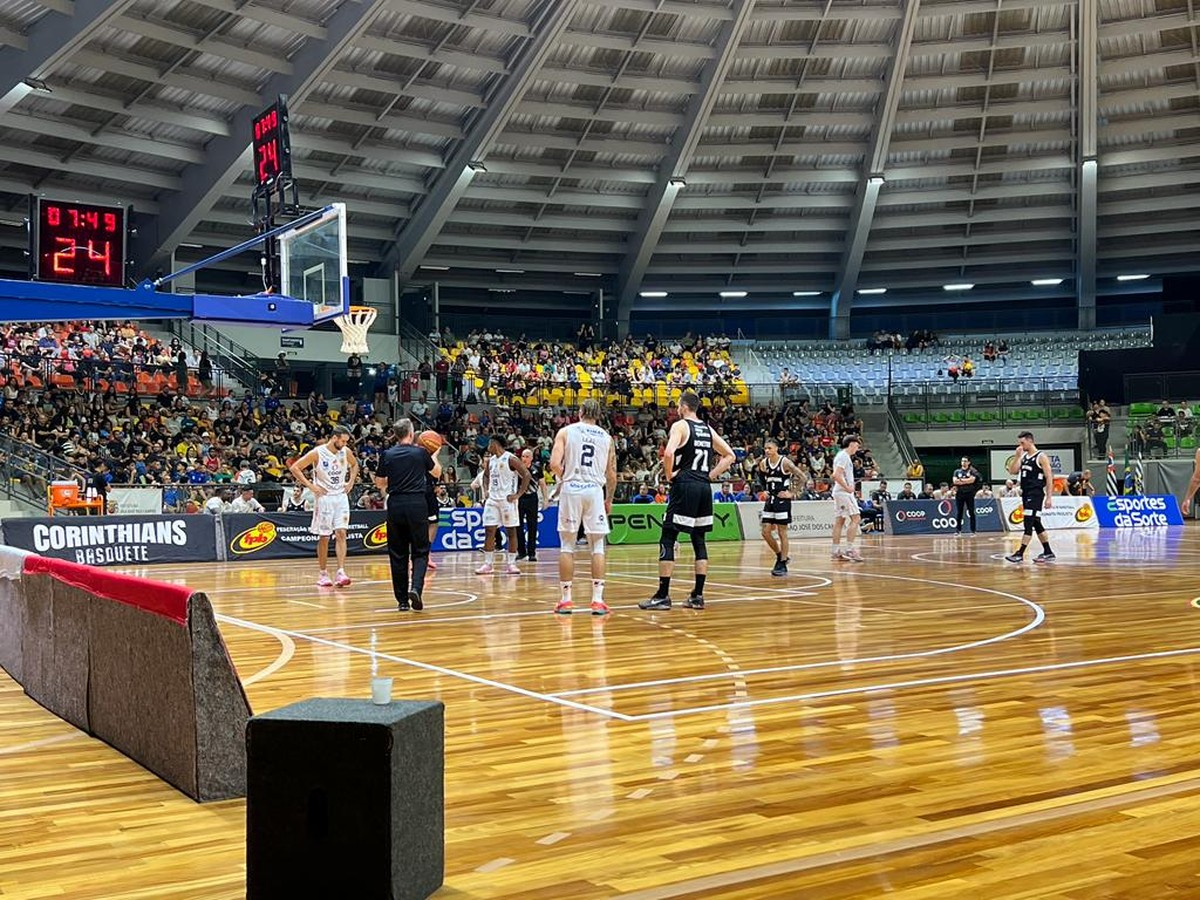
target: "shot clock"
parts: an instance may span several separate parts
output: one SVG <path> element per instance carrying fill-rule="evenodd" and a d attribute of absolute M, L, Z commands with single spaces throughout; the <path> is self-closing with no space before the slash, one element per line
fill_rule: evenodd
<path fill-rule="evenodd" d="M 254 118 L 252 141 L 255 182 L 260 189 L 272 189 L 280 179 L 289 180 L 291 175 L 290 143 L 286 97 L 280 96 L 275 103 Z"/>
<path fill-rule="evenodd" d="M 36 279 L 43 281 L 114 287 L 123 287 L 125 282 L 126 241 L 126 210 L 122 207 L 60 201 L 36 197 L 34 201 L 33 234 Z"/>

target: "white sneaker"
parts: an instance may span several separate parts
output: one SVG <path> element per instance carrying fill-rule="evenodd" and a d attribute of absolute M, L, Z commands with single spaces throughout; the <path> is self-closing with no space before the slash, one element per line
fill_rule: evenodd
<path fill-rule="evenodd" d="M 317 581 L 316 584 L 321 587 L 330 587 L 334 586 L 334 583 L 327 572 L 321 572 Z"/>
<path fill-rule="evenodd" d="M 340 587 L 344 587 L 349 585 L 352 583 L 352 579 L 342 570 L 338 570 L 335 577 L 335 586 Z"/>
<path fill-rule="evenodd" d="M 857 549 L 851 549 L 843 552 L 842 556 L 845 559 L 856 562 L 863 562 L 864 559 Z"/>
<path fill-rule="evenodd" d="M 508 564 L 504 570 L 504 574 L 511 575 L 522 575 L 522 570 L 515 564 Z"/>
<path fill-rule="evenodd" d="M 836 549 L 831 551 L 830 556 L 831 560 L 837 560 L 843 558 L 843 553 L 840 549 Z"/>
<path fill-rule="evenodd" d="M 490 575 L 494 574 L 494 569 L 491 563 L 486 563 L 475 570 L 475 574 L 480 575 Z"/>

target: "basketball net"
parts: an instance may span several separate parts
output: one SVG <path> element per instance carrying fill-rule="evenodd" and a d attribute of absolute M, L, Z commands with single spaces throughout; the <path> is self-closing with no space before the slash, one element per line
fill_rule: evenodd
<path fill-rule="evenodd" d="M 343 341 L 339 351 L 344 354 L 361 354 L 369 352 L 367 337 L 367 332 L 377 316 L 377 310 L 371 307 L 351 306 L 347 314 L 332 319 L 343 333 Z"/>

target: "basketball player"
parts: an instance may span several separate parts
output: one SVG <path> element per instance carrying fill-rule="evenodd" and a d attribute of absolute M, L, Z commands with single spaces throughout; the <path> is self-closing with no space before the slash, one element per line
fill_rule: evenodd
<path fill-rule="evenodd" d="M 777 557 L 771 575 L 778 577 L 786 576 L 789 550 L 788 526 L 792 518 L 792 498 L 791 483 L 793 477 L 799 475 L 800 471 L 788 457 L 780 455 L 777 440 L 767 440 L 765 447 L 766 455 L 757 468 L 767 496 L 761 516 L 762 537 Z"/>
<path fill-rule="evenodd" d="M 484 499 L 483 524 L 486 529 L 484 564 L 474 571 L 481 576 L 495 574 L 493 563 L 498 527 L 504 527 L 507 535 L 504 574 L 520 575 L 521 571 L 516 562 L 518 514 L 517 499 L 529 488 L 530 472 L 519 459 L 505 449 L 501 436 L 492 436 L 489 445 L 489 457 L 485 460 L 482 483 Z"/>
<path fill-rule="evenodd" d="M 859 450 L 860 442 L 859 436 L 851 434 L 842 438 L 842 448 L 835 457 L 832 472 L 834 483 L 832 497 L 835 503 L 831 558 L 835 560 L 842 559 L 857 562 L 864 561 L 856 546 L 861 513 L 855 493 L 855 485 L 852 456 Z M 846 550 L 840 548 L 843 525 L 846 529 Z"/>
<path fill-rule="evenodd" d="M 316 498 L 310 531 L 318 536 L 317 556 L 319 569 L 318 587 L 347 586 L 352 583 L 344 570 L 347 552 L 346 533 L 350 518 L 349 494 L 357 480 L 359 467 L 353 452 L 348 446 L 350 431 L 345 426 L 339 425 L 334 427 L 330 438 L 305 454 L 288 467 L 296 480 L 313 493 Z M 336 553 L 338 566 L 335 578 L 331 580 L 327 571 L 329 536 L 336 534 Z M 311 466 L 312 480 L 304 474 Z"/>
<path fill-rule="evenodd" d="M 1186 518 L 1191 511 L 1192 499 L 1198 489 L 1200 489 L 1200 449 L 1195 452 L 1193 472 L 1185 495 L 1182 502 L 1181 509 L 1182 514 Z"/>
<path fill-rule="evenodd" d="M 428 539 L 431 548 L 436 540 L 439 523 L 439 506 L 436 494 L 436 489 L 441 472 L 439 463 L 436 476 L 432 471 L 427 474 L 425 496 Z M 427 569 L 432 570 L 437 570 L 438 566 L 430 554 L 427 563 Z M 437 454 L 430 454 L 436 458 Z"/>
<path fill-rule="evenodd" d="M 663 455 L 663 479 L 670 484 L 669 498 L 663 521 L 660 538 L 659 588 L 651 598 L 638 604 L 642 610 L 667 610 L 671 608 L 669 589 L 674 567 L 675 546 L 680 532 L 690 536 L 695 558 L 695 586 L 684 604 L 686 608 L 702 610 L 704 606 L 703 589 L 708 566 L 705 536 L 713 526 L 713 497 L 711 483 L 719 478 L 736 460 L 727 442 L 697 417 L 701 401 L 694 391 L 684 391 L 678 403 L 681 418 L 672 425 Z M 713 460 L 714 451 L 719 457 Z"/>
<path fill-rule="evenodd" d="M 1018 444 L 1008 470 L 1012 474 L 1019 474 L 1023 515 L 1024 533 L 1017 551 L 1004 558 L 1009 562 L 1019 564 L 1023 561 L 1025 551 L 1035 531 L 1044 550 L 1035 558 L 1035 562 L 1049 562 L 1055 559 L 1041 519 L 1042 510 L 1052 508 L 1053 474 L 1050 459 L 1037 448 L 1031 431 L 1024 431 L 1019 434 Z"/>
<path fill-rule="evenodd" d="M 561 596 L 555 608 L 557 614 L 573 613 L 572 586 L 574 573 L 575 545 L 578 529 L 583 527 L 591 553 L 592 592 L 590 610 L 593 615 L 605 615 L 610 611 L 603 598 L 605 579 L 605 537 L 610 531 L 609 520 L 617 479 L 615 446 L 610 435 L 597 424 L 600 414 L 600 402 L 594 398 L 582 402 L 579 421 L 561 428 L 556 434 L 549 466 L 561 483 L 558 530 L 561 544 L 559 563 Z"/>

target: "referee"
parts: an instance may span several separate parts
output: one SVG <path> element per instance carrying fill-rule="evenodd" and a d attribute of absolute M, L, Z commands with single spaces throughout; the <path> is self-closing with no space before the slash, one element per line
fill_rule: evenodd
<path fill-rule="evenodd" d="M 956 492 L 956 533 L 961 535 L 964 522 L 964 511 L 968 514 L 970 521 L 970 534 L 975 535 L 977 531 L 975 504 L 975 498 L 981 486 L 980 472 L 972 466 L 969 458 L 965 456 L 960 459 L 960 468 L 954 471 L 953 482 Z"/>
<path fill-rule="evenodd" d="M 530 473 L 530 483 L 525 493 L 520 496 L 518 504 L 517 559 L 527 559 L 532 562 L 536 562 L 536 555 L 538 532 L 538 518 L 544 471 L 541 459 L 535 459 L 533 451 L 527 448 L 521 454 L 521 459 Z"/>
<path fill-rule="evenodd" d="M 414 433 L 412 421 L 403 417 L 393 425 L 395 443 L 381 454 L 375 476 L 376 487 L 387 493 L 387 541 L 393 590 L 400 611 L 423 610 L 422 594 L 430 549 L 429 527 L 426 497 L 428 476 L 441 477 L 441 467 L 429 452 L 413 444 Z M 412 559 L 412 574 L 410 587 L 409 568 L 410 554 Z"/>

